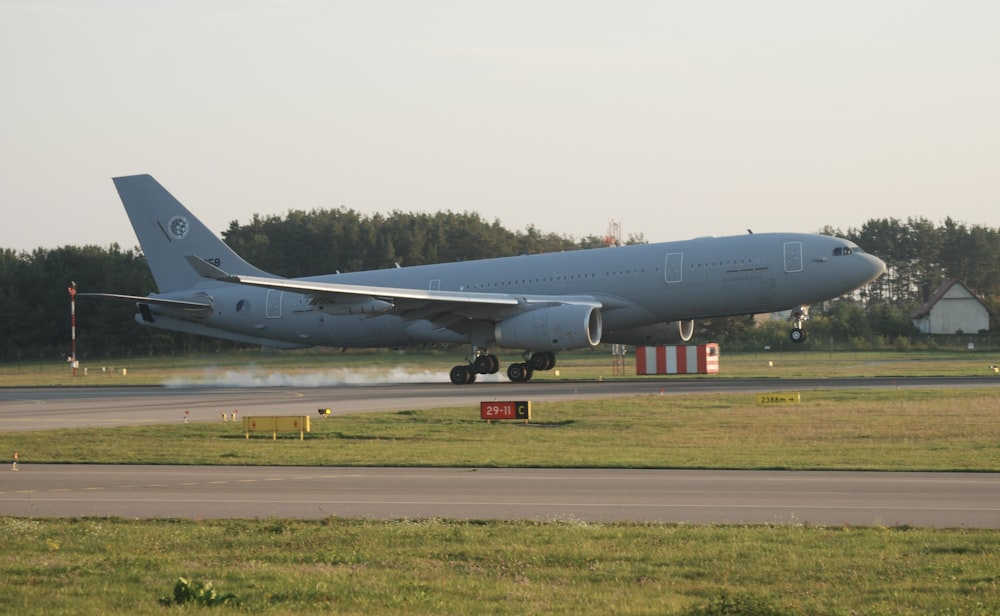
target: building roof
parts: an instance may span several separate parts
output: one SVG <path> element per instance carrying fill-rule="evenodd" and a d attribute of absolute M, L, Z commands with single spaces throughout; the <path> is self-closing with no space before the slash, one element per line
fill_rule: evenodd
<path fill-rule="evenodd" d="M 945 279 L 931 295 L 927 301 L 911 314 L 911 319 L 920 319 L 928 317 L 931 311 L 938 302 L 945 297 L 950 290 L 957 285 L 967 293 L 973 299 L 980 303 L 987 312 L 988 310 L 987 306 L 973 293 L 966 286 L 956 279 Z"/>

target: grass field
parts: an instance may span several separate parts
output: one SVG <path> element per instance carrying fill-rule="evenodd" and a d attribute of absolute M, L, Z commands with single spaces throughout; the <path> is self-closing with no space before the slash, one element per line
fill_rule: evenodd
<path fill-rule="evenodd" d="M 169 612 L 283 614 L 1000 614 L 1000 532 L 992 530 L 784 526 L 696 526 L 661 524 L 592 524 L 571 520 L 547 522 L 460 522 L 448 520 L 231 520 L 227 521 L 90 519 L 56 520 L 0 517 L 0 614 L 160 614 Z M 389 465 L 839 469 L 1000 471 L 1000 389 L 985 389 L 805 391 L 800 405 L 759 407 L 752 395 L 639 396 L 606 400 L 536 404 L 532 425 L 482 423 L 475 408 L 411 410 L 313 420 L 313 430 L 302 443 L 296 437 L 245 439 L 237 424 L 216 422 L 121 428 L 0 434 L 0 451 L 21 450 L 23 463 L 64 462 L 349 465 Z M 722 357 L 726 376 L 885 376 L 986 374 L 992 361 L 986 355 L 789 354 Z M 312 355 L 254 356 L 252 370 L 264 373 L 394 370 L 414 359 L 387 353 L 368 356 L 345 354 L 332 369 L 328 358 Z M 83 377 L 98 384 L 204 378 L 205 361 L 177 360 L 170 365 L 134 363 L 127 376 Z M 560 378 L 613 378 L 606 358 L 582 354 L 562 358 Z M 21 366 L 0 367 L 2 384 L 43 384 L 46 372 Z M 433 354 L 418 359 L 418 370 L 447 370 L 457 359 Z M 213 370 L 247 369 L 247 356 L 213 357 Z"/>
<path fill-rule="evenodd" d="M 118 519 L 46 520 L 0 518 L 0 614 L 162 614 L 167 613 L 354 614 L 736 614 L 764 616 L 774 614 L 957 614 L 994 615 L 1000 610 L 1000 535 L 991 531 L 797 526 L 696 526 L 648 524 L 457 522 L 445 520 L 379 521 L 329 519 L 315 522 L 280 520 L 193 521 L 163 520 L 141 522 Z M 210 583 L 218 593 L 235 595 L 227 605 L 200 607 L 196 593 Z M 189 581 L 178 605 L 161 606 L 160 599 L 173 600 L 175 583 L 182 577 Z"/>

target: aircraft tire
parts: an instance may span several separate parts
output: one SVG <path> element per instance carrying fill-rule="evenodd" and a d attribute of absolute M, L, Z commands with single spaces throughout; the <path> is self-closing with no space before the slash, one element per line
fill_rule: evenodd
<path fill-rule="evenodd" d="M 527 364 L 523 363 L 511 363 L 507 369 L 507 377 L 513 382 L 525 382 L 531 378 L 531 371 Z"/>
<path fill-rule="evenodd" d="M 476 374 L 471 370 L 469 366 L 463 365 L 455 365 L 450 372 L 450 379 L 453 384 L 458 385 L 468 384 L 473 382 Z"/>
<path fill-rule="evenodd" d="M 536 352 L 531 355 L 528 364 L 531 370 L 548 370 L 555 366 L 555 357 L 553 353 L 549 352 Z"/>
<path fill-rule="evenodd" d="M 805 330 L 798 328 L 793 328 L 790 333 L 790 338 L 793 343 L 801 343 L 805 341 L 807 337 Z"/>
<path fill-rule="evenodd" d="M 493 368 L 495 363 L 498 363 L 495 357 L 488 355 L 481 355 L 476 357 L 472 366 L 477 374 L 489 374 Z"/>

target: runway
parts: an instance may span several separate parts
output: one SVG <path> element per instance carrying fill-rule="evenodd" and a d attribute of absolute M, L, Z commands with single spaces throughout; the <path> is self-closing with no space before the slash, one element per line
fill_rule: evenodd
<path fill-rule="evenodd" d="M 940 387 L 986 387 L 1000 384 L 996 377 L 924 377 L 904 378 L 873 377 L 869 378 L 793 379 L 660 378 L 614 381 L 539 381 L 526 383 L 490 382 L 461 386 L 439 383 L 363 385 L 344 385 L 320 387 L 103 387 L 0 388 L 0 431 L 158 424 L 182 420 L 186 417 L 191 421 L 218 421 L 221 413 L 312 415 L 320 408 L 330 408 L 333 415 L 353 413 L 461 406 L 477 407 L 482 400 L 515 399 L 547 401 L 639 395 L 665 395 L 814 390 L 819 389 L 884 389 Z"/>
<path fill-rule="evenodd" d="M 23 465 L 16 473 L 0 467 L 0 515 L 37 516 L 94 516 L 211 518 L 324 517 L 507 519 L 705 523 L 751 523 L 1000 528 L 1000 473 L 952 473 L 789 472 L 669 470 L 224 467 L 63 465 Z M 967 387 L 996 386 L 995 378 L 749 379 L 659 379 L 606 382 L 481 383 L 462 387 L 439 384 L 380 385 L 303 388 L 175 388 L 149 387 L 0 389 L 0 431 L 11 431 L 69 427 L 134 425 L 182 421 L 218 421 L 220 412 L 250 414 L 311 414 L 328 406 L 336 414 L 479 404 L 479 400 L 506 399 L 554 400 L 632 395 L 858 388 Z"/>
<path fill-rule="evenodd" d="M 37 517 L 118 516 L 133 518 L 323 518 L 332 516 L 383 519 L 442 517 L 454 519 L 612 522 L 617 521 L 722 524 L 732 523 L 1000 528 L 1000 476 L 995 474 L 945 473 L 792 472 L 669 470 L 233 467 L 24 465 L 19 472 L 0 471 L 0 514 Z"/>

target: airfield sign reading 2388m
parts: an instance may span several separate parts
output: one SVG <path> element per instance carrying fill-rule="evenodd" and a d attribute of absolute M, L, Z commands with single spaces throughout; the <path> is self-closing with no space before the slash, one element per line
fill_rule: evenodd
<path fill-rule="evenodd" d="M 531 401 L 493 401 L 491 402 L 481 402 L 481 418 L 488 421 L 497 420 L 524 420 L 526 421 L 531 419 Z"/>

